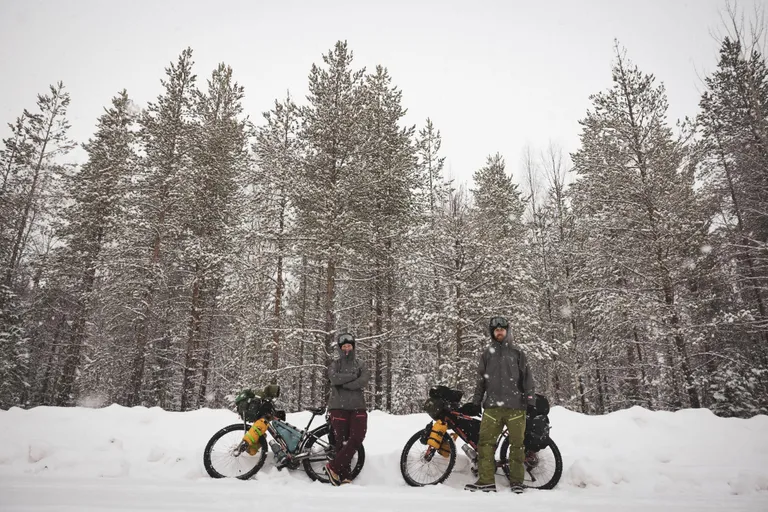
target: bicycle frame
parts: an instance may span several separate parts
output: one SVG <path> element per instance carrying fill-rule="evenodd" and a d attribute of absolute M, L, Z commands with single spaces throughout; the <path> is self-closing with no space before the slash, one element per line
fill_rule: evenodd
<path fill-rule="evenodd" d="M 284 462 L 279 465 L 278 470 L 285 466 L 298 467 L 299 463 L 310 456 L 311 454 L 306 451 L 306 446 L 309 440 L 313 439 L 322 445 L 326 444 L 320 439 L 327 428 L 330 429 L 330 425 L 326 423 L 310 431 L 309 429 L 316 417 L 325 413 L 317 410 L 313 410 L 309 421 L 304 429 L 300 429 L 301 435 L 293 451 L 289 450 L 286 442 L 273 426 L 272 422 L 269 423 L 268 432 L 272 438 L 280 445 L 285 454 Z"/>
<path fill-rule="evenodd" d="M 454 410 L 448 412 L 444 419 L 448 426 L 448 430 L 452 430 L 468 445 L 472 448 L 477 456 L 479 439 L 476 441 L 471 439 L 468 433 L 463 431 L 454 419 L 458 418 L 473 421 L 480 421 L 475 418 Z M 494 446 L 494 452 L 498 449 L 504 438 L 509 436 L 506 426 L 504 426 L 501 433 L 498 437 Z M 424 431 L 428 436 L 433 424 L 431 421 Z M 497 468 L 504 466 L 500 460 L 496 460 L 496 464 Z M 429 448 L 428 450 L 438 451 L 433 448 Z M 526 457 L 529 455 L 526 450 Z M 447 431 L 445 435 L 449 435 Z"/>

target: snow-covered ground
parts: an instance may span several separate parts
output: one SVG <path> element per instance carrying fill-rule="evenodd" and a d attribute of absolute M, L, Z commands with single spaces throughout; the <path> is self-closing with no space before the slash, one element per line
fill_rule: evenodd
<path fill-rule="evenodd" d="M 405 441 L 428 422 L 426 414 L 394 416 L 379 412 L 370 413 L 365 469 L 354 483 L 338 488 L 310 481 L 303 471 L 276 471 L 270 454 L 263 469 L 251 481 L 209 479 L 202 465 L 203 445 L 221 427 L 239 421 L 232 411 L 206 409 L 184 413 L 167 412 L 157 408 L 112 406 L 101 409 L 45 407 L 0 411 L 0 511 L 94 511 L 101 510 L 212 511 L 259 510 L 334 511 L 345 510 L 409 512 L 413 510 L 466 511 L 481 507 L 485 510 L 574 511 L 768 511 L 768 416 L 746 419 L 720 419 L 705 409 L 654 413 L 638 407 L 602 416 L 586 416 L 557 407 L 551 412 L 552 436 L 559 446 L 564 460 L 563 477 L 555 490 L 512 495 L 504 485 L 501 473 L 496 477 L 500 492 L 493 494 L 467 493 L 461 487 L 472 480 L 467 457 L 459 450 L 456 468 L 445 484 L 426 488 L 409 488 L 400 476 L 399 457 Z M 304 428 L 310 413 L 289 414 L 288 421 Z"/>

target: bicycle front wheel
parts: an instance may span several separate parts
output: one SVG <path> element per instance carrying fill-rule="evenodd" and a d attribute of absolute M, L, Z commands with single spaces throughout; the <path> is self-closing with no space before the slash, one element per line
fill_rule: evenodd
<path fill-rule="evenodd" d="M 309 454 L 303 461 L 303 466 L 305 471 L 311 480 L 324 483 L 328 483 L 329 481 L 323 467 L 334 458 L 336 452 L 334 447 L 329 441 L 330 426 L 326 424 L 314 432 L 313 436 L 309 437 L 302 451 Z M 362 469 L 365 461 L 365 451 L 363 446 L 361 445 L 353 456 L 350 465 L 351 471 L 349 476 L 349 480 L 353 480 L 358 476 Z"/>
<path fill-rule="evenodd" d="M 445 434 L 444 439 L 447 443 L 449 450 L 447 455 L 441 453 L 426 443 L 425 431 L 421 430 L 413 435 L 406 443 L 402 452 L 400 462 L 401 474 L 408 485 L 417 487 L 442 483 L 448 478 L 454 468 L 456 457 L 456 445 L 449 434 Z"/>
<path fill-rule="evenodd" d="M 227 426 L 215 433 L 206 445 L 203 455 L 204 466 L 208 474 L 214 478 L 237 478 L 243 480 L 249 479 L 259 471 L 264 464 L 267 454 L 267 443 L 264 435 L 259 438 L 260 448 L 255 455 L 251 455 L 246 451 L 240 452 L 238 448 L 243 440 L 247 425 L 240 423 Z"/>

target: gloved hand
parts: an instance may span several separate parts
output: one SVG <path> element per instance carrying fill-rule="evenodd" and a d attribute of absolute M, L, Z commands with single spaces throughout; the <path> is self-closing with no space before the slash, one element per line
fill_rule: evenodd
<path fill-rule="evenodd" d="M 528 416 L 535 416 L 536 414 L 535 399 L 533 396 L 527 396 L 526 399 L 527 405 L 527 409 L 526 411 Z"/>
<path fill-rule="evenodd" d="M 471 402 L 464 404 L 458 409 L 458 413 L 464 414 L 470 416 L 476 416 L 480 415 L 481 411 L 481 407 Z"/>

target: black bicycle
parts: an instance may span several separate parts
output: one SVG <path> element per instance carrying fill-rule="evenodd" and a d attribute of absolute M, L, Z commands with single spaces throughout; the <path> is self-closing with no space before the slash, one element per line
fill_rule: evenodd
<path fill-rule="evenodd" d="M 278 471 L 286 468 L 293 470 L 302 466 L 311 480 L 329 483 L 323 467 L 336 456 L 332 429 L 326 417 L 326 422 L 313 430 L 309 429 L 315 417 L 326 413 L 325 407 L 309 409 L 312 415 L 306 427 L 302 430 L 285 421 L 285 411 L 276 409 L 273 400 L 279 396 L 279 386 L 269 385 L 261 395 L 245 389 L 236 399 L 236 409 L 244 422 L 227 426 L 216 432 L 208 442 L 203 453 L 203 463 L 208 474 L 214 478 L 234 478 L 246 480 L 254 476 L 264 465 L 268 452 L 267 433 L 272 438 L 269 442 Z M 350 481 L 358 476 L 365 462 L 365 450 L 361 445 L 351 461 Z M 250 443 L 243 438 L 254 423 L 266 427 L 264 434 L 258 437 L 257 443 Z"/>
<path fill-rule="evenodd" d="M 436 485 L 443 482 L 450 476 L 456 461 L 456 440 L 460 438 L 464 443 L 461 447 L 470 460 L 472 473 L 477 477 L 477 445 L 479 438 L 480 420 L 457 412 L 463 392 L 442 386 L 431 388 L 423 409 L 434 419 L 425 428 L 415 433 L 405 444 L 400 461 L 401 475 L 410 486 Z M 541 395 L 536 395 L 536 410 L 527 416 L 526 426 L 524 467 L 526 476 L 523 484 L 527 487 L 545 490 L 554 488 L 559 481 L 563 467 L 561 454 L 556 444 L 549 436 L 549 402 Z M 495 465 L 509 477 L 509 465 L 508 460 L 509 442 L 506 426 L 495 443 L 500 453 Z"/>

